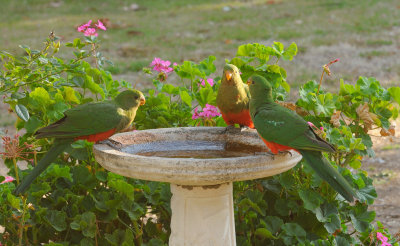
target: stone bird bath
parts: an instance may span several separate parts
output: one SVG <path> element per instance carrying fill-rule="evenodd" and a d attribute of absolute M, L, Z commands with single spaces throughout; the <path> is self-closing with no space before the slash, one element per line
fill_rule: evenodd
<path fill-rule="evenodd" d="M 303 158 L 296 152 L 286 153 L 272 156 L 254 129 L 241 132 L 238 128 L 225 132 L 225 127 L 187 127 L 185 128 L 169 128 L 138 131 L 116 134 L 110 138 L 110 144 L 98 144 L 94 145 L 95 158 L 105 169 L 124 176 L 138 179 L 170 183 L 172 195 L 171 202 L 172 215 L 171 222 L 171 235 L 169 241 L 169 246 L 179 246 L 183 245 L 196 246 L 236 246 L 234 219 L 232 182 L 262 178 L 281 173 L 295 166 Z"/>

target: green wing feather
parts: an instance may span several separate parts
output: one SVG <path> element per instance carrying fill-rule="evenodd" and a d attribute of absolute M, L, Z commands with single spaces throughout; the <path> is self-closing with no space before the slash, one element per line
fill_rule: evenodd
<path fill-rule="evenodd" d="M 298 150 L 310 150 L 331 152 L 335 151 L 334 147 L 316 135 L 304 119 L 294 112 L 276 103 L 270 103 L 257 110 L 254 116 L 254 123 L 255 127 L 261 136 L 268 141 L 274 142 L 282 145 L 291 147 Z"/>
<path fill-rule="evenodd" d="M 64 113 L 65 117 L 48 126 L 38 130 L 36 134 L 36 138 L 52 137 L 61 138 L 72 138 L 80 136 L 90 135 L 108 131 L 112 129 L 117 128 L 126 117 L 120 112 L 122 112 L 113 101 L 103 101 L 105 102 L 83 104 L 68 110 Z"/>

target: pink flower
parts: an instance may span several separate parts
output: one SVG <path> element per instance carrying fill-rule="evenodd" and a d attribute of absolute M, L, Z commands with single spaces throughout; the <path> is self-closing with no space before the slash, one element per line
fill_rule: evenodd
<path fill-rule="evenodd" d="M 173 66 L 177 66 L 179 65 L 175 62 L 174 61 Z"/>
<path fill-rule="evenodd" d="M 82 25 L 77 28 L 78 32 L 84 32 L 89 26 L 90 28 L 90 26 L 92 22 L 92 20 L 89 20 L 88 23 Z"/>
<path fill-rule="evenodd" d="M 199 118 L 200 117 L 198 113 L 198 108 L 196 108 L 195 107 L 194 112 L 192 116 L 193 121 L 194 120 Z"/>
<path fill-rule="evenodd" d="M 207 81 L 210 86 L 213 86 L 214 84 L 214 80 L 212 78 L 208 78 Z M 204 79 L 200 79 L 201 85 L 203 86 L 207 85 L 205 83 L 205 80 Z"/>
<path fill-rule="evenodd" d="M 161 73 L 165 73 L 167 76 L 167 74 L 172 72 L 173 70 L 173 68 L 171 66 L 170 68 L 171 62 L 167 60 L 165 61 L 157 57 L 156 56 L 152 62 L 151 62 L 150 66 L 154 68 L 152 69 Z"/>
<path fill-rule="evenodd" d="M 107 30 L 103 23 L 102 23 L 99 19 L 97 24 L 95 24 L 96 27 L 103 30 Z"/>
<path fill-rule="evenodd" d="M 379 241 L 381 241 L 382 244 L 380 245 L 385 246 L 391 246 L 391 244 L 387 242 L 388 238 L 381 233 L 379 232 L 377 232 L 376 236 Z"/>
<path fill-rule="evenodd" d="M 11 182 L 15 180 L 14 178 L 10 176 L 6 176 L 4 182 L 3 180 L 0 184 Z"/>
<path fill-rule="evenodd" d="M 378 240 L 381 241 L 382 244 L 380 245 L 387 246 L 391 246 L 391 244 L 389 243 L 387 243 L 388 238 L 381 233 L 379 232 L 377 232 L 377 236 L 376 234 Z"/>
<path fill-rule="evenodd" d="M 198 112 L 198 110 L 197 108 L 195 109 L 193 114 L 192 117 L 193 121 L 195 119 L 201 118 L 205 119 L 209 119 L 220 115 L 220 113 L 216 107 L 212 105 L 206 104 L 206 105 L 202 110 L 202 112 Z"/>
<path fill-rule="evenodd" d="M 85 36 L 97 36 L 99 35 L 95 32 L 98 31 L 94 28 L 87 28 L 84 33 Z"/>
<path fill-rule="evenodd" d="M 311 122 L 307 122 L 310 127 L 315 127 L 315 125 Z"/>

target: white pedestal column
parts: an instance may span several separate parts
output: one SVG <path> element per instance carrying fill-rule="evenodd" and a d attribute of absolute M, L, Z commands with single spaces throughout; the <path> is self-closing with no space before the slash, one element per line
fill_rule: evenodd
<path fill-rule="evenodd" d="M 171 184 L 171 190 L 172 194 L 171 203 L 172 214 L 171 223 L 171 235 L 169 241 L 169 246 L 236 246 L 233 204 L 233 190 L 232 183 L 210 186 L 182 186 Z"/>

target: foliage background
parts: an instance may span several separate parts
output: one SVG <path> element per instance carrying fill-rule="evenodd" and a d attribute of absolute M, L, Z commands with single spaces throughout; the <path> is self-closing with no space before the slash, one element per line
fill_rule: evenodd
<path fill-rule="evenodd" d="M 184 59 L 199 62 L 210 55 L 214 55 L 218 58 L 215 62 L 218 72 L 224 62 L 224 58 L 231 59 L 236 52 L 237 47 L 243 43 L 255 41 L 269 45 L 275 40 L 281 40 L 287 47 L 293 40 L 298 44 L 299 50 L 293 62 L 279 61 L 287 71 L 287 81 L 292 88 L 289 100 L 297 100 L 297 87 L 310 79 L 319 79 L 321 65 L 334 58 L 340 57 L 342 62 L 335 64 L 333 77 L 325 77 L 324 88 L 337 92 L 339 78 L 344 78 L 346 82 L 355 83 L 360 75 L 377 77 L 378 81 L 386 87 L 396 85 L 399 79 L 399 44 L 398 3 L 393 1 L 287 1 L 137 1 L 140 10 L 135 11 L 131 1 L 100 1 L 85 2 L 81 1 L 52 1 L 46 0 L 32 1 L 26 0 L 21 4 L 8 0 L 3 0 L 0 17 L 0 29 L 4 35 L 0 36 L 0 49 L 9 51 L 17 55 L 22 55 L 26 52 L 18 48 L 18 44 L 27 44 L 38 49 L 50 30 L 55 30 L 58 35 L 62 34 L 62 43 L 71 41 L 78 36 L 75 27 L 89 19 L 108 18 L 111 25 L 108 32 L 102 37 L 102 52 L 117 65 L 104 68 L 112 72 L 117 80 L 136 81 L 139 88 L 150 88 L 152 80 L 140 73 L 141 68 L 148 65 L 155 55 L 181 63 Z M 379 166 L 374 177 L 378 182 L 383 182 L 386 187 L 396 184 L 391 177 L 396 177 L 396 170 L 385 171 L 386 166 Z M 14 119 L 12 114 L 6 114 L 7 108 L 5 104 L 1 104 L 0 125 L 5 129 L 12 129 Z M 61 52 L 60 58 L 73 58 L 72 52 Z M 179 78 L 171 76 L 171 84 L 180 85 Z M 386 144 L 385 148 L 391 148 L 395 153 L 397 144 Z M 396 212 L 396 201 L 392 201 L 392 206 Z M 202 42 L 201 48 L 192 44 Z M 395 188 L 391 193 L 399 191 Z"/>

